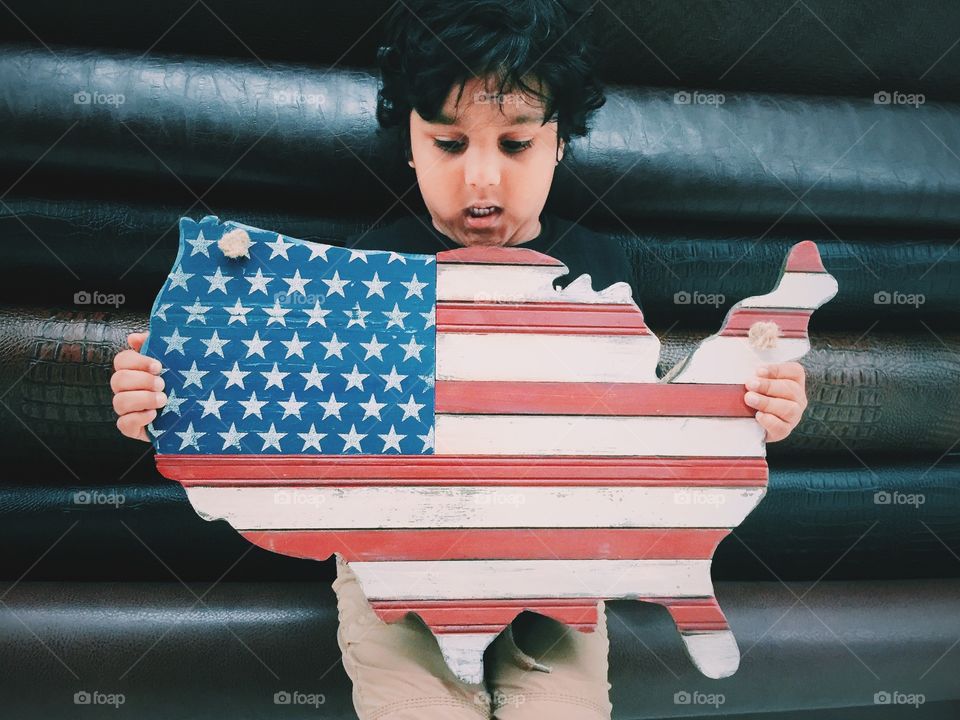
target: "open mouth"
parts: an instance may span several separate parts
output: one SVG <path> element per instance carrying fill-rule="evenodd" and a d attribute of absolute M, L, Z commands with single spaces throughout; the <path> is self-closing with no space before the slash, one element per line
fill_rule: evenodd
<path fill-rule="evenodd" d="M 492 205 L 490 206 L 472 206 L 465 211 L 468 217 L 473 218 L 482 218 L 495 215 L 503 211 L 500 207 Z"/>

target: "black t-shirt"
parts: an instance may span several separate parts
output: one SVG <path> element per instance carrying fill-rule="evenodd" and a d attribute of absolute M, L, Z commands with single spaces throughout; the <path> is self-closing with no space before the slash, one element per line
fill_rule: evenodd
<path fill-rule="evenodd" d="M 541 231 L 537 237 L 514 247 L 528 248 L 555 257 L 567 266 L 569 273 L 557 279 L 556 284 L 564 287 L 582 274 L 590 274 L 594 290 L 601 290 L 616 282 L 629 282 L 634 291 L 634 298 L 639 305 L 630 267 L 624 248 L 616 241 L 549 213 L 540 215 Z M 391 250 L 397 252 L 432 254 L 459 247 L 455 242 L 441 233 L 433 225 L 429 214 L 416 217 L 405 217 L 380 228 L 351 236 L 345 243 L 345 247 L 368 250 Z"/>

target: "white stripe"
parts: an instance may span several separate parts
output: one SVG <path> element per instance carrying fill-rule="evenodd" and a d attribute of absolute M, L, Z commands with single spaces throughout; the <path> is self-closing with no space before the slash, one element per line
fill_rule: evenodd
<path fill-rule="evenodd" d="M 686 361 L 682 361 L 663 379 L 672 383 L 715 383 L 742 384 L 752 377 L 756 368 L 764 363 L 777 363 L 795 360 L 805 355 L 811 348 L 807 338 L 778 338 L 775 347 L 764 350 L 757 350 L 750 343 L 747 337 L 737 336 L 713 336 L 703 341 Z"/>
<path fill-rule="evenodd" d="M 435 417 L 436 453 L 460 455 L 493 454 L 518 455 L 615 455 L 759 457 L 764 457 L 764 430 L 754 417 L 682 417 L 571 415 L 483 415 L 438 413 Z"/>
<path fill-rule="evenodd" d="M 444 633 L 434 633 L 449 668 L 465 682 L 474 683 L 483 683 L 483 653 L 486 648 L 499 633 L 468 633 L 464 632 Z"/>
<path fill-rule="evenodd" d="M 638 595 L 650 597 L 696 597 L 713 595 L 709 560 L 471 560 L 376 562 L 350 562 L 365 593 L 370 600 L 442 599 L 506 599 L 530 597 L 572 598 L 616 597 L 623 598 Z"/>
<path fill-rule="evenodd" d="M 636 336 L 622 335 L 561 335 L 526 333 L 453 333 L 437 332 L 436 366 L 437 378 L 443 380 L 534 381 L 581 382 L 658 382 L 656 370 L 660 351 L 660 341 L 653 335 Z"/>
<path fill-rule="evenodd" d="M 532 266 L 528 265 L 437 263 L 437 301 L 495 302 L 555 302 L 610 303 L 634 305 L 628 283 L 618 283 L 600 290 L 593 290 L 589 276 L 580 276 L 561 291 L 554 286 L 555 279 L 567 273 L 566 266 Z"/>
<path fill-rule="evenodd" d="M 586 527 L 736 527 L 764 496 L 765 487 L 663 487 L 437 486 L 359 487 L 228 487 L 194 486 L 185 488 L 192 505 L 205 520 L 224 519 L 238 530 L 259 529 L 485 528 Z"/>
<path fill-rule="evenodd" d="M 817 308 L 835 295 L 838 289 L 838 282 L 832 275 L 825 273 L 785 272 L 775 290 L 766 294 L 747 298 L 738 303 L 739 307 L 762 308 L 786 308 L 813 309 Z"/>
<path fill-rule="evenodd" d="M 688 654 L 696 667 L 707 677 L 717 679 L 730 676 L 738 669 L 740 661 L 740 652 L 733 633 L 729 630 L 709 631 L 687 633 L 680 633 Z"/>

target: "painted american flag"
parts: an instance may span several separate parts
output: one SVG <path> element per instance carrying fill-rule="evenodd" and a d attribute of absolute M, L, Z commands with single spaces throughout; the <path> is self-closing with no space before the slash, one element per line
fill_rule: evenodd
<path fill-rule="evenodd" d="M 350 562 L 375 610 L 387 621 L 414 610 L 431 626 L 450 665 L 464 679 L 479 681 L 484 647 L 523 609 L 536 610 L 586 632 L 594 629 L 599 599 L 634 598 L 666 605 L 696 666 L 709 678 L 730 675 L 739 664 L 739 650 L 713 592 L 709 569 L 718 544 L 761 500 L 768 484 L 763 431 L 743 399 L 743 385 L 758 364 L 798 359 L 809 350 L 808 318 L 838 290 L 811 241 L 793 246 L 774 291 L 736 303 L 720 328 L 661 380 L 656 373 L 661 343 L 647 326 L 625 282 L 597 291 L 585 275 L 561 289 L 553 284 L 568 269 L 552 257 L 523 248 L 464 248 L 429 256 L 352 250 L 311 243 L 209 217 L 181 222 L 180 254 L 154 305 L 147 353 L 161 360 L 173 404 L 152 423 L 159 471 L 184 485 L 193 506 L 205 519 L 226 519 L 250 541 L 278 553 L 322 560 L 337 552 Z M 221 237 L 240 228 L 251 239 L 250 257 L 227 258 L 217 245 Z"/>

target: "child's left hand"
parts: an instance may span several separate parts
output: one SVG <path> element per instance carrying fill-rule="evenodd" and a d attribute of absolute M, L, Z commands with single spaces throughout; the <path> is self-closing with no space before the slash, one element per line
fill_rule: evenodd
<path fill-rule="evenodd" d="M 776 363 L 757 368 L 755 377 L 745 383 L 747 390 L 744 399 L 747 405 L 758 410 L 756 417 L 759 423 L 766 431 L 766 442 L 776 442 L 788 436 L 800 421 L 807 406 L 807 400 L 805 388 L 805 371 L 802 365 L 797 362 Z"/>

